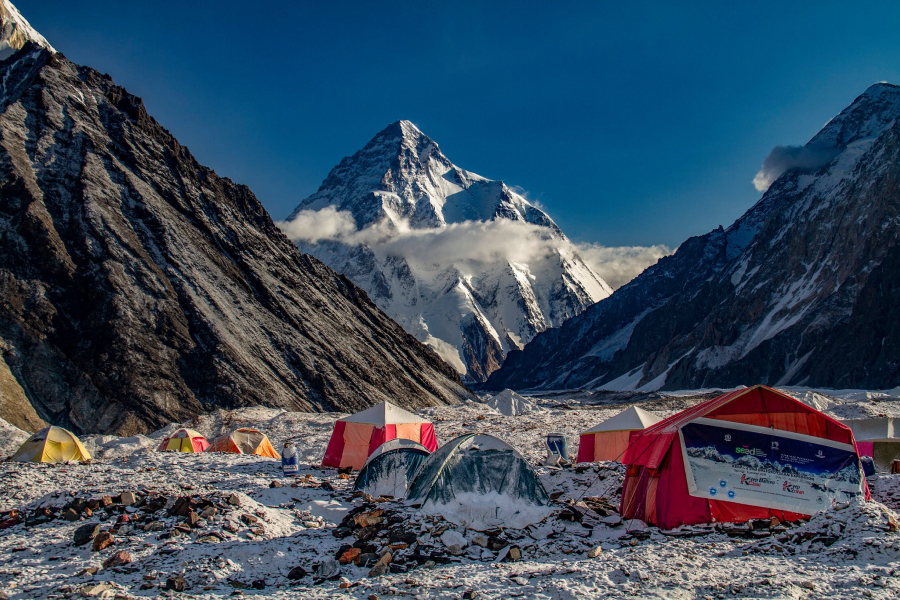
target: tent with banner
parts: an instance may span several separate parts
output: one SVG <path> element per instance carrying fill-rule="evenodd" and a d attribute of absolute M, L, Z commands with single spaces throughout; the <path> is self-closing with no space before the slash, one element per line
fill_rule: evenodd
<path fill-rule="evenodd" d="M 765 386 L 759 385 L 732 392 L 699 404 L 632 435 L 623 462 L 627 467 L 619 513 L 626 519 L 637 519 L 667 529 L 681 525 L 717 522 L 744 522 L 751 519 L 777 517 L 782 520 L 796 520 L 857 496 L 869 497 L 869 489 L 863 476 L 852 432 L 849 427 L 785 394 Z"/>
<path fill-rule="evenodd" d="M 407 498 L 410 504 L 419 505 L 424 513 L 439 514 L 449 521 L 474 530 L 485 530 L 497 527 L 506 527 L 520 529 L 541 521 L 551 513 L 549 497 L 535 471 L 513 447 L 495 437 L 484 434 L 465 434 L 447 443 L 425 460 L 410 486 Z"/>
<path fill-rule="evenodd" d="M 191 453 L 199 453 L 205 451 L 209 444 L 206 438 L 196 431 L 191 429 L 181 428 L 163 440 L 159 446 L 157 451 L 171 451 Z"/>
<path fill-rule="evenodd" d="M 641 430 L 659 422 L 663 418 L 632 405 L 627 409 L 591 428 L 581 434 L 577 458 L 577 462 L 616 461 L 620 462 L 629 443 L 631 432 Z"/>
<path fill-rule="evenodd" d="M 77 436 L 70 431 L 61 427 L 51 426 L 38 431 L 25 441 L 9 460 L 24 462 L 53 463 L 72 461 L 86 461 L 91 460 L 91 456 Z"/>
<path fill-rule="evenodd" d="M 437 449 L 437 442 L 432 423 L 389 402 L 384 402 L 336 422 L 322 462 L 323 466 L 362 468 L 369 456 L 382 444 L 386 441 L 397 438 L 409 439 L 419 443 L 432 452 Z"/>
<path fill-rule="evenodd" d="M 354 491 L 360 491 L 368 493 L 375 497 L 386 496 L 397 498 L 405 497 L 410 483 L 421 465 L 431 453 L 428 449 L 418 443 L 411 440 L 400 438 L 396 438 L 383 443 L 372 453 L 359 473 L 354 485 Z"/>
<path fill-rule="evenodd" d="M 269 438 L 264 433 L 252 428 L 240 428 L 214 439 L 205 452 L 221 452 L 245 454 L 252 454 L 275 459 L 281 458 L 270 442 Z"/>

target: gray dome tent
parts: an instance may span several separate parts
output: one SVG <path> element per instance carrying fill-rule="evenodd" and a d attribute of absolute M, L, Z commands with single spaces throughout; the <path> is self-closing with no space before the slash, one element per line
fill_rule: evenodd
<path fill-rule="evenodd" d="M 424 512 L 440 514 L 447 520 L 472 529 L 483 530 L 500 526 L 514 528 L 522 528 L 542 520 L 550 514 L 549 498 L 536 473 L 513 447 L 493 436 L 482 434 L 467 434 L 454 439 L 433 453 L 420 468 L 408 491 L 408 503 L 420 505 Z"/>
<path fill-rule="evenodd" d="M 382 444 L 371 454 L 358 474 L 354 487 L 354 491 L 362 491 L 375 496 L 391 496 L 396 498 L 405 497 L 409 485 L 419 468 L 431 453 L 422 445 L 411 440 L 400 438 L 395 438 Z"/>

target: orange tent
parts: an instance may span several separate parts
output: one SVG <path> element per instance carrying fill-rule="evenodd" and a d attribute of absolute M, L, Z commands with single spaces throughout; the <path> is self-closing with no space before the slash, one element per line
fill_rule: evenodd
<path fill-rule="evenodd" d="M 190 429 L 182 428 L 173 433 L 171 436 L 165 438 L 158 448 L 158 451 L 173 451 L 195 453 L 203 452 L 209 446 L 209 442 L 198 432 Z"/>
<path fill-rule="evenodd" d="M 252 454 L 277 459 L 281 458 L 264 433 L 252 428 L 240 428 L 213 440 L 205 452 L 222 452 L 246 454 Z"/>

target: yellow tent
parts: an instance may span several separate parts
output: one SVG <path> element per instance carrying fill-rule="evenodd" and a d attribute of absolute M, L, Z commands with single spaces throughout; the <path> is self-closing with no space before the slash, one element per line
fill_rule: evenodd
<path fill-rule="evenodd" d="M 281 459 L 280 455 L 275 451 L 268 438 L 264 433 L 252 428 L 241 428 L 215 439 L 205 452 L 223 452 L 249 454 L 253 454 L 276 459 Z"/>
<path fill-rule="evenodd" d="M 91 456 L 74 433 L 60 427 L 52 426 L 40 430 L 25 441 L 16 453 L 12 456 L 11 460 L 27 462 L 53 463 L 71 461 L 84 461 L 91 460 Z"/>

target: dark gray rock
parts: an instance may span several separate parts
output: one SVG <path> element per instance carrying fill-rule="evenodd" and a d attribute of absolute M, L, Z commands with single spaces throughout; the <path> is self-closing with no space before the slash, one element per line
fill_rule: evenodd
<path fill-rule="evenodd" d="M 101 527 L 100 523 L 88 523 L 77 528 L 73 535 L 73 541 L 76 546 L 84 545 L 90 542 L 100 533 Z"/>

